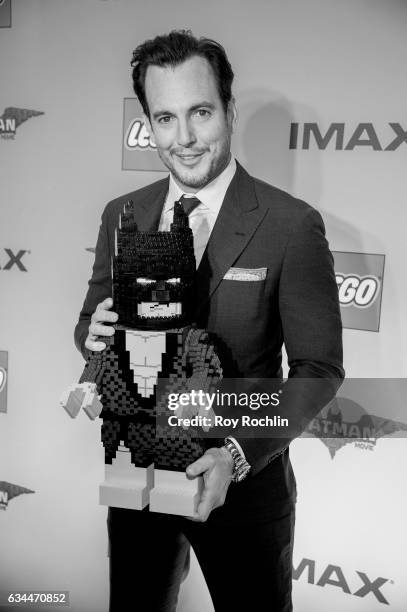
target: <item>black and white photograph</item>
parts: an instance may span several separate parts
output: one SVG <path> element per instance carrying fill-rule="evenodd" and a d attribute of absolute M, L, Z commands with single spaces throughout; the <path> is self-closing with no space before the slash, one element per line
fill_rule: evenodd
<path fill-rule="evenodd" d="M 406 197 L 407 2 L 403 0 L 205 0 L 0 0 L 0 612 L 69 610 L 75 612 L 400 612 L 407 610 L 406 553 L 407 368 Z"/>

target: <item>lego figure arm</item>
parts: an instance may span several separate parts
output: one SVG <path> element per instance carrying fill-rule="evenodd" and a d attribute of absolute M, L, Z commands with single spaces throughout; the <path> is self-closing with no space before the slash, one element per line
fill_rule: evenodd
<path fill-rule="evenodd" d="M 78 383 L 68 388 L 61 396 L 60 403 L 70 416 L 75 419 L 82 407 L 89 418 L 93 420 L 100 415 L 103 407 L 100 401 L 100 395 L 98 394 L 105 367 L 105 359 L 106 351 L 98 352 L 89 352 L 83 372 Z M 106 340 L 108 346 L 113 341 L 111 337 Z"/>

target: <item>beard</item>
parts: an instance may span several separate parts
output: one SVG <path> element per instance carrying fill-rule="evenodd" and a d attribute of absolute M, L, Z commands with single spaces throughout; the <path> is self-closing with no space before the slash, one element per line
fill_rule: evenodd
<path fill-rule="evenodd" d="M 168 169 L 179 184 L 185 187 L 198 190 L 204 187 L 218 176 L 226 167 L 229 162 L 231 154 L 230 151 L 230 141 L 229 139 L 222 149 L 219 156 L 212 159 L 207 169 L 202 171 L 187 168 L 179 170 L 175 166 L 172 159 L 172 155 L 166 156 L 157 148 L 159 156 L 163 163 Z"/>

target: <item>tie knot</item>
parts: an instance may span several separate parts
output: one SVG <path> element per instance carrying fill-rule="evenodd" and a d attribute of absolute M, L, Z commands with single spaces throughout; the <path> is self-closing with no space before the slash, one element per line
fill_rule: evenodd
<path fill-rule="evenodd" d="M 186 197 L 184 194 L 179 200 L 183 208 L 186 215 L 189 215 L 201 202 L 198 198 L 194 197 Z"/>

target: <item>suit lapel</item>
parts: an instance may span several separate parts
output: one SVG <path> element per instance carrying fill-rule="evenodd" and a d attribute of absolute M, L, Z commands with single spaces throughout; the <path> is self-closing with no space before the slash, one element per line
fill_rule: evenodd
<path fill-rule="evenodd" d="M 204 305 L 218 287 L 225 274 L 243 251 L 267 212 L 267 210 L 259 207 L 252 179 L 244 169 L 237 163 L 236 173 L 229 186 L 207 246 L 197 272 L 197 288 L 198 304 L 197 313 L 199 313 Z"/>

